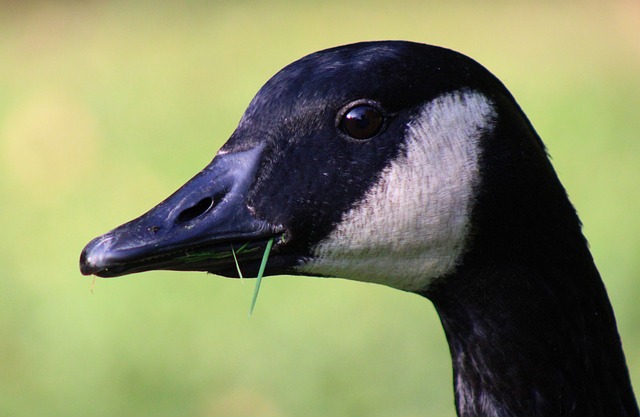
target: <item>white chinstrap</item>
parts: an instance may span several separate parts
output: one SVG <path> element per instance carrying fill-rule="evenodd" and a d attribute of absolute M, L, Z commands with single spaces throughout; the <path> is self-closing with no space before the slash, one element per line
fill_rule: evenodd
<path fill-rule="evenodd" d="M 313 258 L 299 268 L 305 274 L 329 276 L 382 284 L 404 290 L 413 291 L 426 289 L 434 279 L 453 271 L 464 250 L 469 230 L 471 208 L 479 180 L 480 140 L 483 134 L 492 130 L 496 116 L 495 109 L 487 97 L 474 91 L 464 90 L 443 95 L 425 104 L 411 123 L 406 126 L 404 142 L 405 152 L 388 164 L 381 174 L 378 181 L 354 207 L 344 215 L 341 221 L 329 235 L 313 249 Z"/>

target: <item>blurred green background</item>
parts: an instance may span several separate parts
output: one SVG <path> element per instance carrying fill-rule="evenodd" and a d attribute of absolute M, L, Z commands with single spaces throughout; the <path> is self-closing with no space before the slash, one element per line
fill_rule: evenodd
<path fill-rule="evenodd" d="M 585 231 L 615 307 L 634 383 L 640 388 L 640 188 L 640 3 L 635 0 L 542 2 L 408 1 L 355 0 L 348 2 L 152 2 L 136 1 L 0 2 L 0 394 L 0 416 L 423 416 L 454 416 L 450 360 L 442 329 L 431 304 L 419 297 L 377 286 L 344 281 L 285 277 L 266 278 L 254 317 L 246 318 L 254 282 L 227 280 L 201 273 L 152 273 L 95 282 L 80 275 L 77 264 L 81 248 L 92 238 L 148 210 L 207 164 L 231 132 L 254 93 L 274 72 L 295 59 L 318 49 L 361 40 L 406 39 L 446 46 L 468 54 L 487 66 L 509 87 L 550 149 L 555 165 L 585 224 Z"/>

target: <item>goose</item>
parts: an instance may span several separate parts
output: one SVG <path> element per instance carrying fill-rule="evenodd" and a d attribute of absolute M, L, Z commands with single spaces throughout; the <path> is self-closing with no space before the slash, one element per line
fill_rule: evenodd
<path fill-rule="evenodd" d="M 553 168 L 541 139 L 506 87 L 485 68 L 467 56 L 445 48 L 403 41 L 378 41 L 344 45 L 308 55 L 279 71 L 256 94 L 230 137 L 207 166 L 173 194 L 145 214 L 89 242 L 80 255 L 81 274 L 111 277 L 151 270 L 203 271 L 237 278 L 236 259 L 245 275 L 257 276 L 265 248 L 270 247 L 265 275 L 284 274 L 342 278 L 380 284 L 428 298 L 434 305 L 443 325 L 452 358 L 456 410 L 459 416 L 591 416 L 614 417 L 639 415 L 612 307 L 581 230 L 579 218 Z"/>

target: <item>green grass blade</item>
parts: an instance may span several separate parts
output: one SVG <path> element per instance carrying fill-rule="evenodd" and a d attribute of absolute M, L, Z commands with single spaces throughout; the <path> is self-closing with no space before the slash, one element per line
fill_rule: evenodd
<path fill-rule="evenodd" d="M 265 249 L 260 267 L 258 273 L 254 290 L 252 302 L 250 307 L 249 316 L 251 316 L 254 310 L 262 279 L 268 258 L 273 244 L 274 238 L 271 238 L 268 242 Z"/>
<path fill-rule="evenodd" d="M 243 279 L 244 278 L 239 265 L 237 258 L 236 253 L 232 244 L 231 247 L 232 253 L 237 270 L 239 276 L 241 280 L 241 282 L 244 282 Z"/>

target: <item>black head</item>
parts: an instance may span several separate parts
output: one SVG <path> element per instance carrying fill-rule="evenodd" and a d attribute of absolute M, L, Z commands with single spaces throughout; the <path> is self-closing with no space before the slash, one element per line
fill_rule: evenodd
<path fill-rule="evenodd" d="M 236 251 L 241 268 L 248 274 L 255 274 L 267 240 L 275 239 L 266 274 L 293 274 L 326 275 L 381 282 L 398 288 L 420 290 L 432 278 L 451 272 L 468 246 L 469 237 L 473 234 L 470 217 L 479 193 L 481 172 L 486 159 L 493 164 L 511 163 L 512 153 L 547 161 L 543 147 L 508 91 L 486 69 L 467 57 L 447 49 L 408 42 L 392 41 L 353 44 L 317 52 L 290 64 L 268 81 L 253 99 L 232 136 L 206 168 L 166 200 L 146 214 L 90 242 L 81 254 L 81 272 L 107 277 L 155 269 L 196 270 L 231 276 L 237 275 L 231 248 Z M 525 133 L 522 138 L 493 144 L 504 148 L 498 157 L 486 157 L 485 141 L 494 134 L 504 116 L 514 119 L 512 130 Z M 408 282 L 383 278 L 394 268 L 410 277 Z M 369 278 L 371 267 L 381 272 Z M 402 262 L 411 264 L 402 272 Z"/>

